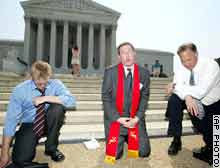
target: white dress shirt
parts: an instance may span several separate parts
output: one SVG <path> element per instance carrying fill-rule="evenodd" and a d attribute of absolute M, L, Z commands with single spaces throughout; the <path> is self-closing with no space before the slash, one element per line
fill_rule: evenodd
<path fill-rule="evenodd" d="M 129 72 L 128 69 L 131 69 L 132 76 L 133 78 L 134 70 L 134 63 L 133 65 L 128 67 L 126 66 L 124 66 L 125 77 L 126 75 L 126 78 Z"/>
<path fill-rule="evenodd" d="M 189 83 L 190 77 L 191 72 L 183 66 L 181 66 L 179 70 L 175 73 L 173 83 L 176 83 L 174 91 L 175 95 L 176 93 L 183 101 L 187 95 L 189 95 L 199 100 L 205 105 L 210 105 L 220 100 L 220 69 L 217 63 L 214 59 L 206 58 L 202 58 L 198 57 L 198 60 L 196 65 L 193 70 L 194 75 L 195 85 L 190 87 Z"/>

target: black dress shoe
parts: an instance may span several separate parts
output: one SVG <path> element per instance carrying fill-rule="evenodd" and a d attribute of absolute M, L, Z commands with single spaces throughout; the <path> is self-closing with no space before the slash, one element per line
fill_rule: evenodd
<path fill-rule="evenodd" d="M 63 161 L 65 158 L 64 154 L 62 153 L 58 150 L 54 151 L 45 151 L 45 154 L 51 157 L 52 160 L 58 162 Z"/>
<path fill-rule="evenodd" d="M 214 164 L 213 163 L 212 153 L 212 149 L 211 149 L 206 146 L 204 147 L 203 147 L 199 150 L 201 151 L 193 152 L 193 157 L 197 158 L 198 159 L 208 163 L 210 165 Z"/>
<path fill-rule="evenodd" d="M 179 152 L 182 148 L 182 144 L 181 141 L 172 141 L 171 145 L 169 146 L 168 153 L 170 155 L 177 155 L 178 154 L 178 150 Z"/>

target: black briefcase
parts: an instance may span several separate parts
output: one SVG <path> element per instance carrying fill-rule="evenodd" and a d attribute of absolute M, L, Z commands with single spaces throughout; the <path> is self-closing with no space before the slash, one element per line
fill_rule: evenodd
<path fill-rule="evenodd" d="M 7 166 L 6 168 L 49 168 L 48 163 L 43 163 L 32 162 L 28 163 L 24 163 L 24 165 L 23 166 L 19 166 L 14 164 L 13 163 Z"/>

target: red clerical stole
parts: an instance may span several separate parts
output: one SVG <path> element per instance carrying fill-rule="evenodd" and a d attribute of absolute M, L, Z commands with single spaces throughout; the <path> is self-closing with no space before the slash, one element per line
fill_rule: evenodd
<path fill-rule="evenodd" d="M 116 121 L 115 121 L 111 123 L 108 138 L 108 140 L 106 144 L 106 151 L 105 162 L 108 163 L 114 164 L 116 159 L 116 155 L 118 146 L 118 140 L 120 132 L 120 123 Z M 130 117 L 133 118 L 135 117 L 138 109 L 140 96 L 140 90 L 139 83 L 140 85 L 139 74 L 138 65 L 134 64 L 133 86 L 132 93 L 132 102 L 130 112 Z M 116 103 L 117 111 L 119 112 L 120 116 L 122 116 L 124 103 L 124 68 L 122 63 L 118 64 L 118 80 L 116 98 Z M 134 158 L 138 157 L 139 140 L 138 129 L 138 123 L 137 123 L 134 128 L 128 128 L 128 157 L 132 157 Z"/>

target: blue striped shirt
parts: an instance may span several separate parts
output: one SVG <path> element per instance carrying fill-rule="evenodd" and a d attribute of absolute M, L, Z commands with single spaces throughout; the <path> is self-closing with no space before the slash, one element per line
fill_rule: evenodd
<path fill-rule="evenodd" d="M 4 136 L 8 136 L 10 137 L 14 136 L 18 123 L 31 123 L 34 121 L 36 113 L 36 108 L 33 103 L 33 99 L 42 95 L 38 89 L 37 88 L 33 80 L 26 80 L 15 87 L 11 95 L 10 100 L 7 111 L 5 121 L 4 132 L 3 130 Z M 47 84 L 45 92 L 45 96 L 58 96 L 59 98 L 62 102 L 65 107 L 72 107 L 76 106 L 76 100 L 74 96 L 72 96 L 70 92 L 64 85 L 60 80 L 54 79 L 50 79 Z M 50 104 L 46 104 L 45 106 L 46 110 Z"/>

